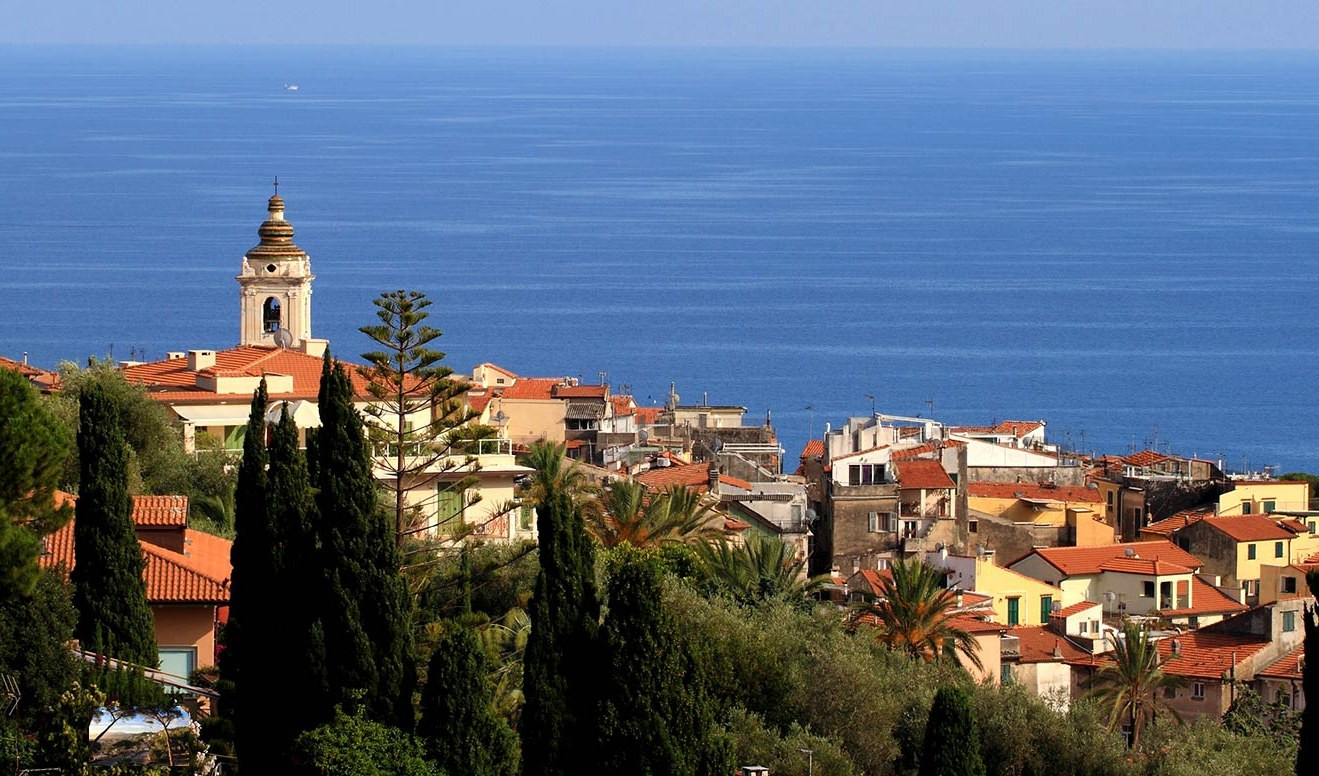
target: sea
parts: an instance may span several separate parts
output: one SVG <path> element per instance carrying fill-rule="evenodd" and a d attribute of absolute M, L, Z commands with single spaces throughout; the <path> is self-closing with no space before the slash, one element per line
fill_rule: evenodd
<path fill-rule="evenodd" d="M 236 275 L 278 176 L 289 219 L 315 270 L 313 332 L 348 360 L 369 348 L 357 327 L 374 322 L 372 298 L 388 289 L 426 292 L 449 364 L 462 373 L 487 360 L 524 375 L 603 379 L 645 404 L 662 404 L 672 382 L 684 403 L 736 404 L 778 427 L 790 471 L 805 439 L 873 410 L 978 425 L 1004 419 L 1046 419 L 1050 439 L 1072 449 L 1122 454 L 1145 448 L 1221 460 L 1232 471 L 1319 471 L 1316 365 L 1319 360 L 1319 55 L 1290 53 L 1024 52 L 809 50 L 294 48 L 76 48 L 0 47 L 0 354 L 53 368 L 61 360 L 162 358 L 167 351 L 233 346 L 238 336 Z"/>

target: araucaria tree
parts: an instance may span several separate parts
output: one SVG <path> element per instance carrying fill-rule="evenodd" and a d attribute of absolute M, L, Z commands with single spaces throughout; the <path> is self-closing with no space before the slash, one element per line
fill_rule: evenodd
<path fill-rule="evenodd" d="M 496 714 L 493 707 L 494 690 L 488 678 L 489 661 L 476 634 L 462 625 L 450 624 L 445 627 L 428 666 L 427 681 L 422 693 L 421 714 L 418 732 L 432 758 L 444 773 L 474 776 L 514 776 L 517 767 L 515 735 L 505 720 Z"/>
<path fill-rule="evenodd" d="M 361 354 L 369 365 L 359 368 L 372 400 L 366 412 L 371 419 L 367 427 L 378 464 L 390 480 L 395 533 L 399 544 L 411 533 L 437 529 L 446 534 L 458 533 L 464 519 L 461 510 L 446 509 L 436 513 L 434 520 L 414 520 L 413 513 L 430 514 L 441 504 L 451 504 L 455 499 L 439 499 L 435 494 L 443 491 L 460 493 L 470 485 L 476 459 L 456 453 L 450 432 L 470 420 L 471 415 L 461 400 L 468 387 L 450 378 L 453 369 L 441 364 L 445 354 L 428 347 L 442 332 L 424 324 L 431 302 L 422 292 L 400 290 L 381 294 L 374 302 L 380 323 L 360 328 L 380 349 Z M 425 491 L 426 497 L 409 499 L 409 493 Z M 436 483 L 444 483 L 437 492 Z"/>
<path fill-rule="evenodd" d="M 83 648 L 140 665 L 155 666 L 157 661 L 153 616 L 147 602 L 143 571 L 146 563 L 134 531 L 131 497 L 127 485 L 128 449 L 117 413 L 99 385 L 92 384 L 81 393 L 78 439 L 80 470 L 80 492 L 76 507 L 75 537 L 75 567 L 71 573 L 78 624 L 75 634 Z"/>
<path fill-rule="evenodd" d="M 936 694 L 926 727 L 919 772 L 921 776 L 985 776 L 986 769 L 981 756 L 978 729 L 972 713 L 970 698 L 967 692 L 959 687 L 942 687 Z"/>
<path fill-rule="evenodd" d="M 410 730 L 413 724 L 412 692 L 415 684 L 410 609 L 411 600 L 400 572 L 400 558 L 394 525 L 378 503 L 370 451 L 362 419 L 353 405 L 353 387 L 343 365 L 325 354 L 318 402 L 321 424 L 308 448 L 316 455 L 311 467 L 316 488 L 316 529 L 321 567 L 315 577 L 316 608 L 324 636 L 325 672 L 330 703 L 352 707 L 361 702 L 372 718 Z"/>
<path fill-rule="evenodd" d="M 597 710 L 594 690 L 598 680 L 596 641 L 600 610 L 595 585 L 594 549 L 584 527 L 576 487 L 581 475 L 565 463 L 562 447 L 544 443 L 534 446 L 528 459 L 537 467 L 531 490 L 535 493 L 539 524 L 539 551 L 540 569 L 529 611 L 532 631 L 525 651 L 523 664 L 526 705 L 520 722 L 523 776 L 567 776 L 592 772 L 596 768 L 594 731 L 590 722 Z"/>
<path fill-rule="evenodd" d="M 732 752 L 716 723 L 715 706 L 706 689 L 699 666 L 679 638 L 674 620 L 663 608 L 661 582 L 662 571 L 656 555 L 624 545 L 612 551 L 608 598 L 608 614 L 601 628 L 600 704 L 595 718 L 599 727 L 599 765 L 595 771 L 609 776 L 628 776 L 632 774 L 669 774 L 673 776 L 722 776 L 733 771 Z"/>

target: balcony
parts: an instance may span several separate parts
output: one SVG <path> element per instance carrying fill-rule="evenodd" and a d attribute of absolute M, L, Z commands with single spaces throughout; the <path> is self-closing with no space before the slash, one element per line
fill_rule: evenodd
<path fill-rule="evenodd" d="M 918 504 L 900 503 L 898 513 L 900 517 L 909 518 L 948 519 L 952 516 L 946 503 L 927 505 L 924 509 Z"/>

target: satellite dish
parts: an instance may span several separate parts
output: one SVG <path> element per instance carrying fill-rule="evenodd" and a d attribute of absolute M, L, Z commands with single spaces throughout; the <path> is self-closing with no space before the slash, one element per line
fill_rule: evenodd
<path fill-rule="evenodd" d="M 717 455 L 722 451 L 725 445 L 723 441 L 718 437 L 714 437 L 710 442 L 709 445 L 711 452 Z"/>
<path fill-rule="evenodd" d="M 293 343 L 294 339 L 292 334 L 286 329 L 280 326 L 274 333 L 273 337 L 277 346 L 283 348 L 289 348 Z"/>
<path fill-rule="evenodd" d="M 644 445 L 649 439 L 649 432 L 643 429 L 639 433 L 639 439 L 640 443 Z"/>

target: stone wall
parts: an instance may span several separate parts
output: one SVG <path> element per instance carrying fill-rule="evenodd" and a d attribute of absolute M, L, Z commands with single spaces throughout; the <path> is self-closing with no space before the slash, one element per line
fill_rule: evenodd
<path fill-rule="evenodd" d="M 1060 486 L 1086 486 L 1085 469 L 1079 466 L 1057 467 L 968 467 L 968 476 L 970 482 L 1030 483 L 1053 482 Z"/>

